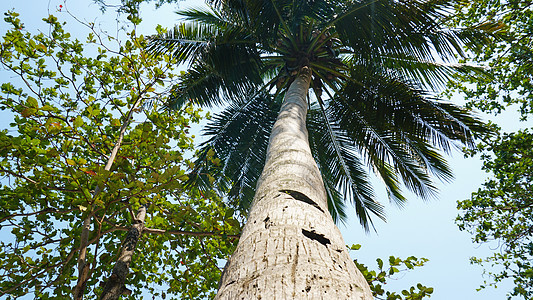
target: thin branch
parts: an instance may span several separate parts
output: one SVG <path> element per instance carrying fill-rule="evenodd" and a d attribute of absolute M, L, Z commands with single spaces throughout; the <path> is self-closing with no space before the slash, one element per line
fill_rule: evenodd
<path fill-rule="evenodd" d="M 224 236 L 237 239 L 240 238 L 240 235 L 229 235 L 218 232 L 194 232 L 190 231 L 174 230 L 166 230 L 150 228 L 145 228 L 144 231 L 145 233 L 158 234 L 168 234 L 177 235 L 194 236 L 198 237 L 209 236 L 218 236 L 222 237 Z M 117 230 L 122 230 L 126 231 L 129 229 L 124 227 Z"/>
<path fill-rule="evenodd" d="M 21 216 L 26 216 L 37 215 L 45 213 L 47 213 L 62 214 L 71 212 L 77 210 L 77 208 L 74 208 L 66 210 L 59 210 L 52 208 L 47 208 L 45 209 L 40 211 L 29 213 L 25 213 L 13 214 L 0 219 L 0 223 L 8 219 L 9 219 Z"/>
<path fill-rule="evenodd" d="M 16 177 L 23 179 L 31 183 L 35 184 L 39 183 L 29 178 L 24 175 L 20 174 L 18 174 L 10 170 L 4 169 L 2 168 L 0 171 L 0 172 L 4 172 Z"/>

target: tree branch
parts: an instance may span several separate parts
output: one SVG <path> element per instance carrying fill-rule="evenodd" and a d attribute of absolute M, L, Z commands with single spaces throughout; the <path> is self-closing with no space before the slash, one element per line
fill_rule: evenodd
<path fill-rule="evenodd" d="M 145 233 L 156 234 L 168 234 L 177 235 L 194 236 L 198 237 L 209 236 L 221 236 L 219 237 L 226 236 L 232 238 L 237 238 L 237 239 L 241 236 L 239 235 L 226 235 L 222 233 L 218 232 L 194 232 L 190 231 L 174 230 L 166 230 L 150 228 L 145 228 L 144 231 Z"/>
<path fill-rule="evenodd" d="M 0 219 L 0 223 L 5 221 L 5 220 L 21 216 L 28 216 L 41 214 L 46 213 L 62 214 L 71 212 L 77 210 L 77 208 L 75 208 L 67 210 L 59 210 L 52 208 L 48 208 L 40 211 L 30 213 L 26 213 L 12 214 L 8 216 L 4 217 Z"/>

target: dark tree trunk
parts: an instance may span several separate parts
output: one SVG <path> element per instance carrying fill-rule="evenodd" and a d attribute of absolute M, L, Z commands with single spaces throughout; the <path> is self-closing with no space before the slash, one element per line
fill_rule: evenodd
<path fill-rule="evenodd" d="M 84 220 L 83 224 L 80 242 L 80 253 L 78 259 L 78 281 L 76 285 L 73 290 L 73 300 L 79 300 L 83 299 L 83 294 L 85 290 L 88 279 L 90 275 L 90 266 L 87 262 L 87 251 L 89 235 L 90 231 L 91 219 L 90 215 Z"/>
<path fill-rule="evenodd" d="M 135 220 L 126 237 L 122 246 L 120 255 L 114 267 L 111 275 L 106 282 L 102 293 L 99 300 L 117 300 L 122 295 L 126 295 L 131 294 L 131 291 L 127 289 L 125 285 L 127 276 L 129 272 L 129 266 L 136 247 L 136 245 L 144 229 L 144 222 L 146 214 L 146 206 L 141 206 Z"/>
<path fill-rule="evenodd" d="M 78 259 L 78 280 L 76 285 L 72 291 L 74 300 L 82 300 L 86 286 L 91 274 L 91 270 L 90 266 L 87 262 L 87 252 L 89 235 L 90 231 L 91 215 L 84 219 L 80 242 L 80 253 Z M 133 106 L 129 111 L 126 120 L 120 129 L 118 138 L 112 151 L 104 168 L 106 171 L 110 171 L 116 156 L 120 148 L 126 131 L 132 119 L 132 116 L 135 110 L 141 103 L 142 97 L 138 97 Z M 93 192 L 93 198 L 97 196 L 102 190 L 100 186 L 97 186 Z M 144 216 L 143 218 L 143 224 L 144 222 Z"/>

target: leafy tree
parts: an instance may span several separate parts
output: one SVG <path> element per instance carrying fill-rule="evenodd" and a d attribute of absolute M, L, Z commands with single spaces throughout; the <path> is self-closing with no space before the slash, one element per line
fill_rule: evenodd
<path fill-rule="evenodd" d="M 119 14 L 125 14 L 128 20 L 135 24 L 138 24 L 142 22 L 141 4 L 146 3 L 154 3 L 156 8 L 160 8 L 163 4 L 179 3 L 187 0 L 122 0 L 118 1 L 100 0 L 91 0 L 96 4 L 97 4 L 102 12 L 110 10 L 114 11 Z"/>
<path fill-rule="evenodd" d="M 461 77 L 453 84 L 453 88 L 461 91 L 466 95 L 469 105 L 477 107 L 486 112 L 498 113 L 508 105 L 519 104 L 523 119 L 533 110 L 533 99 L 531 77 L 533 70 L 533 54 L 531 46 L 533 30 L 531 20 L 533 16 L 532 4 L 528 1 L 519 1 L 476 0 L 465 2 L 458 2 L 456 9 L 457 13 L 452 21 L 459 26 L 488 26 L 492 24 L 493 28 L 498 34 L 494 35 L 489 42 L 481 47 L 471 48 L 465 61 L 475 62 L 486 67 L 486 72 L 491 75 L 484 79 L 468 77 Z"/>
<path fill-rule="evenodd" d="M 175 58 L 189 62 L 190 67 L 173 91 L 170 106 L 177 109 L 190 102 L 205 106 L 228 104 L 206 129 L 210 139 L 204 145 L 204 154 L 212 148 L 223 163 L 220 173 L 232 179 L 230 195 L 238 199 L 244 208 L 249 210 L 247 223 L 236 250 L 226 266 L 218 296 L 221 300 L 245 297 L 322 297 L 326 292 L 330 298 L 371 297 L 370 290 L 347 255 L 342 238 L 331 217 L 342 220 L 345 216 L 344 200 L 353 203 L 362 226 L 371 227 L 370 214 L 384 218 L 383 207 L 376 200 L 365 169 L 366 164 L 382 179 L 392 201 L 400 206 L 406 200 L 400 191 L 401 183 L 424 199 L 435 194 L 432 175 L 448 181 L 452 174 L 439 150 L 446 151 L 461 144 L 473 146 L 472 132 L 484 132 L 484 126 L 465 109 L 433 98 L 427 91 L 446 81 L 450 74 L 472 71 L 468 66 L 435 63 L 435 54 L 446 61 L 463 54 L 461 44 L 480 45 L 480 37 L 475 30 L 448 30 L 442 27 L 443 11 L 452 7 L 450 3 L 441 1 L 380 1 L 365 2 L 342 1 L 214 1 L 210 10 L 190 10 L 179 13 L 189 20 L 154 38 L 151 49 L 154 53 L 170 53 Z M 207 164 L 200 160 L 195 171 L 202 174 Z"/>
<path fill-rule="evenodd" d="M 531 204 L 529 183 L 531 179 L 531 134 L 529 129 L 512 133 L 506 133 L 493 137 L 487 137 L 477 151 L 469 152 L 470 155 L 482 153 L 483 167 L 493 178 L 486 181 L 480 189 L 472 194 L 471 199 L 458 202 L 458 206 L 462 211 L 457 220 L 459 227 L 472 233 L 474 241 L 481 243 L 494 240 L 502 246 L 492 256 L 484 259 L 472 258 L 473 263 L 496 267 L 487 271 L 494 279 L 481 286 L 494 285 L 508 278 L 512 279 L 515 285 L 508 295 L 529 299 L 533 296 L 532 267 L 531 263 L 533 236 L 531 220 Z M 497 114 L 510 105 L 518 105 L 522 120 L 526 120 L 533 110 L 533 99 L 531 78 L 533 74 L 532 62 L 533 54 L 531 46 L 533 25 L 531 21 L 533 16 L 532 4 L 528 1 L 508 1 L 476 0 L 467 2 L 459 2 L 456 8 L 458 13 L 453 21 L 460 26 L 468 26 L 487 23 L 499 24 L 499 34 L 483 47 L 471 49 L 465 61 L 473 62 L 485 66 L 488 76 L 483 80 L 460 76 L 450 86 L 450 91 L 460 91 L 465 95 L 469 105 L 480 109 L 485 112 Z"/>
<path fill-rule="evenodd" d="M 533 151 L 531 147 L 533 143 L 533 134 L 526 130 L 514 133 L 505 134 L 498 138 L 489 142 L 484 148 L 483 161 L 483 169 L 495 177 L 489 180 L 468 200 L 460 201 L 458 207 L 462 212 L 457 220 L 460 229 L 469 231 L 474 235 L 473 240 L 478 243 L 482 243 L 496 240 L 501 246 L 501 251 L 495 252 L 493 256 L 484 259 L 472 258 L 472 263 L 495 265 L 500 266 L 499 271 L 493 271 L 489 272 L 493 279 L 488 285 L 494 285 L 508 278 L 512 278 L 515 285 L 508 297 L 519 296 L 529 300 L 533 295 L 533 192 Z"/>
<path fill-rule="evenodd" d="M 0 297 L 11 300 L 28 294 L 40 299 L 96 298 L 104 288 L 113 287 L 120 293 L 104 293 L 103 299 L 116 299 L 122 294 L 131 294 L 130 299 L 139 299 L 146 291 L 155 297 L 185 299 L 212 297 L 220 277 L 218 260 L 225 259 L 232 250 L 240 228 L 235 211 L 227 208 L 215 192 L 204 192 L 185 186 L 192 163 L 186 156 L 194 150 L 188 127 L 200 119 L 200 112 L 190 106 L 171 113 L 160 110 L 176 80 L 174 73 L 175 61 L 168 56 L 155 59 L 144 52 L 146 41 L 143 36 L 136 35 L 134 26 L 128 33 L 122 32 L 125 42 L 100 34 L 94 24 L 84 24 L 89 31 L 85 43 L 72 36 L 55 16 L 50 15 L 43 19 L 46 29 L 36 35 L 28 32 L 16 13 L 8 11 L 5 15 L 5 24 L 10 27 L 0 44 L 0 60 L 6 80 L 0 86 L 0 106 L 3 118 L 12 119 L 11 127 L 0 131 L 0 235 Z"/>

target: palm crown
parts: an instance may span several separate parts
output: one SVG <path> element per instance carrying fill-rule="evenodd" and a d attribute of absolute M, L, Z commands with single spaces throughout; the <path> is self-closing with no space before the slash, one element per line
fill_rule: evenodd
<path fill-rule="evenodd" d="M 226 105 L 204 129 L 209 139 L 202 144 L 203 154 L 196 167 L 196 174 L 203 174 L 208 166 L 205 159 L 209 148 L 223 161 L 222 174 L 231 179 L 229 195 L 239 200 L 245 209 L 253 197 L 255 184 L 262 170 L 269 134 L 287 88 L 304 66 L 312 69 L 312 78 L 307 127 L 312 151 L 323 177 L 333 218 L 342 220 L 346 217 L 345 201 L 353 204 L 362 225 L 367 229 L 371 223 L 370 212 L 384 219 L 383 207 L 376 199 L 369 177 L 370 170 L 382 179 L 391 200 L 401 206 L 406 200 L 401 191 L 402 184 L 422 198 L 431 197 L 436 191 L 432 178 L 449 179 L 453 176 L 440 150 L 446 152 L 460 145 L 473 146 L 473 133 L 485 131 L 483 124 L 463 108 L 434 99 L 428 91 L 444 83 L 453 72 L 468 72 L 473 70 L 463 66 L 434 62 L 438 60 L 446 62 L 463 53 L 460 47 L 482 42 L 479 35 L 473 30 L 446 30 L 441 23 L 449 2 L 441 0 L 419 1 L 370 0 L 354 1 L 223 0 L 211 2 L 210 9 L 179 11 L 186 20 L 171 31 L 153 37 L 151 47 L 152 52 L 167 52 L 189 63 L 189 70 L 182 75 L 180 84 L 175 87 L 171 107 L 178 107 L 190 101 L 202 106 Z"/>

